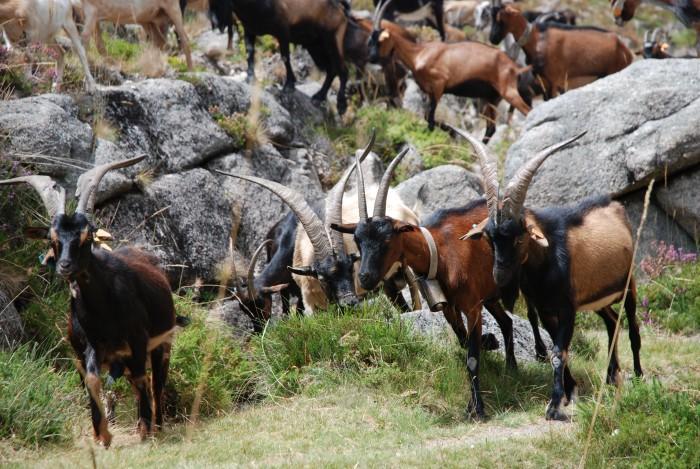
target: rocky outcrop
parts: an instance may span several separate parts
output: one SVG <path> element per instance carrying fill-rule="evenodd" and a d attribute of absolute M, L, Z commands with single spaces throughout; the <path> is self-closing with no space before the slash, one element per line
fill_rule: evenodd
<path fill-rule="evenodd" d="M 652 178 L 657 180 L 657 198 L 652 204 L 642 239 L 642 258 L 652 240 L 663 240 L 684 248 L 694 248 L 697 235 L 697 204 L 691 176 L 679 176 L 700 162 L 700 60 L 666 60 L 662 61 L 639 61 L 622 71 L 535 107 L 526 119 L 523 133 L 508 151 L 505 169 L 506 177 L 511 177 L 524 162 L 539 150 L 584 131 L 588 132 L 580 140 L 549 158 L 539 170 L 530 187 L 527 202 L 532 208 L 573 202 L 594 194 L 609 194 L 625 203 L 634 225 L 641 217 L 643 189 Z"/>
<path fill-rule="evenodd" d="M 442 314 L 426 309 L 402 314 L 401 318 L 410 323 L 418 334 L 436 338 L 454 337 L 454 333 Z M 527 320 L 518 316 L 510 315 L 513 320 L 514 350 L 516 358 L 519 362 L 530 362 L 535 361 L 535 344 L 531 326 Z M 505 356 L 505 350 L 503 338 L 500 328 L 493 317 L 484 309 L 482 313 L 482 334 L 493 334 L 499 343 L 499 353 Z M 548 334 L 540 327 L 540 333 L 548 351 L 553 346 Z M 466 317 L 462 316 L 466 324 Z"/>
<path fill-rule="evenodd" d="M 422 218 L 438 209 L 452 208 L 461 206 L 474 199 L 480 197 L 481 191 L 481 182 L 479 176 L 457 165 L 443 165 L 423 172 L 403 182 L 395 188 L 406 205 L 415 209 L 418 216 Z"/>
<path fill-rule="evenodd" d="M 695 242 L 696 244 L 700 244 L 700 166 L 692 171 L 679 175 L 671 180 L 666 186 L 660 182 L 655 193 L 657 202 L 669 216 L 677 222 Z"/>

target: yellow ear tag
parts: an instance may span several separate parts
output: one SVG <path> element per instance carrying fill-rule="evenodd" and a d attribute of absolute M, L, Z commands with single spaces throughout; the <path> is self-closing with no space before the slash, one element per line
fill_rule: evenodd
<path fill-rule="evenodd" d="M 385 40 L 389 38 L 390 37 L 390 33 L 386 30 L 384 30 L 380 33 L 379 38 L 379 40 L 380 42 Z"/>
<path fill-rule="evenodd" d="M 112 251 L 111 247 L 105 242 L 113 240 L 112 235 L 108 232 L 102 229 L 98 229 L 94 235 L 94 239 L 100 248 L 105 250 Z"/>

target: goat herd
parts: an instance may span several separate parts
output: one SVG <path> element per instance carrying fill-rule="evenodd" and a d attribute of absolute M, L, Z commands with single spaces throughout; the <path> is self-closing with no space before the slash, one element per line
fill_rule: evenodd
<path fill-rule="evenodd" d="M 577 141 L 584 133 L 546 149 L 530 158 L 501 191 L 496 160 L 482 141 L 461 130 L 449 128 L 470 143 L 479 159 L 485 197 L 455 209 L 438 210 L 421 222 L 390 188 L 392 173 L 406 152 L 395 157 L 376 187 L 365 187 L 360 161 L 371 151 L 374 136 L 326 197 L 325 207 L 278 183 L 247 175 L 220 173 L 259 185 L 280 197 L 292 210 L 271 231 L 252 257 L 246 281 L 236 284 L 241 308 L 254 319 L 255 331 L 261 331 L 271 314 L 272 294 L 281 294 L 284 312 L 289 312 L 291 296 L 299 297 L 297 310 L 310 312 L 334 303 L 349 307 L 380 286 L 400 309 L 410 309 L 399 290 L 409 282 L 415 305 L 419 290 L 433 310 L 441 310 L 467 353 L 466 365 L 471 385 L 470 413 L 478 419 L 485 416 L 479 381 L 482 305 L 497 321 L 504 337 L 507 367 L 516 368 L 510 312 L 519 294 L 524 296 L 536 341 L 536 356 L 544 360 L 548 354 L 537 329 L 540 320 L 554 342 L 550 357 L 554 372 L 551 398 L 546 411 L 546 419 L 565 419 L 560 405 L 569 403 L 576 384 L 567 364 L 576 311 L 595 310 L 606 324 L 612 356 L 606 381 L 613 384 L 620 378 L 614 331 L 619 317 L 611 305 L 623 301 L 628 323 L 636 376 L 643 374 L 639 360 L 640 336 L 635 315 L 636 293 L 632 275 L 633 237 L 623 206 L 607 197 L 591 197 L 571 206 L 532 210 L 523 206 L 529 184 L 540 165 L 554 152 Z M 622 69 L 632 61 L 632 53 L 614 33 L 588 27 L 572 27 L 556 23 L 530 22 L 514 5 L 490 4 L 491 41 L 498 44 L 510 32 L 533 67 L 522 67 L 501 50 L 476 42 L 417 42 L 410 32 L 384 18 L 422 5 L 443 37 L 442 1 L 389 1 L 379 4 L 371 21 L 352 18 L 347 4 L 339 0 L 211 0 L 211 19 L 221 29 L 233 25 L 233 13 L 244 26 L 250 77 L 253 73 L 255 35 L 272 34 L 278 38 L 287 73 L 286 89 L 293 89 L 295 81 L 289 56 L 289 42 L 302 44 L 328 75 L 316 98 L 323 100 L 335 75 L 341 79 L 337 110 L 345 110 L 344 85 L 348 78 L 344 60 L 379 62 L 392 80 L 405 65 L 432 102 L 428 122 L 433 126 L 435 106 L 444 92 L 485 99 L 488 124 L 485 141 L 493 134 L 493 108 L 502 97 L 525 115 L 530 109 L 532 95 L 539 93 L 547 98 Z M 139 432 L 145 437 L 163 423 L 163 393 L 175 327 L 188 321 L 176 315 L 169 285 L 154 256 L 129 246 L 111 252 L 97 247 L 93 211 L 97 186 L 108 171 L 136 164 L 145 156 L 91 168 L 78 179 L 76 212 L 67 215 L 65 190 L 47 176 L 27 176 L 1 181 L 0 184 L 28 183 L 38 192 L 51 218 L 51 227 L 28 229 L 33 236 L 50 241 L 50 253 L 58 273 L 70 283 L 71 311 L 68 332 L 89 397 L 95 438 L 107 447 L 112 442 L 101 394 L 101 372 L 106 368 L 114 378 L 124 374 L 137 391 Z M 52 40 L 58 29 L 65 28 L 85 67 L 88 86 L 94 85 L 73 18 L 77 8 L 86 19 L 83 39 L 89 39 L 101 20 L 139 22 L 153 38 L 161 36 L 172 21 L 190 63 L 180 7 L 172 0 L 116 1 L 78 0 L 11 0 L 0 5 L 0 23 L 13 41 L 25 33 L 29 39 Z M 666 1 L 688 23 L 698 28 L 699 3 Z M 613 0 L 615 16 L 627 22 L 640 0 Z M 270 261 L 256 278 L 253 269 L 264 248 Z M 356 195 L 346 194 L 346 185 L 354 171 L 358 180 Z M 152 371 L 150 386 L 145 375 L 148 362 Z M 45 14 L 50 3 L 54 14 Z M 375 208 L 369 217 L 368 202 Z"/>

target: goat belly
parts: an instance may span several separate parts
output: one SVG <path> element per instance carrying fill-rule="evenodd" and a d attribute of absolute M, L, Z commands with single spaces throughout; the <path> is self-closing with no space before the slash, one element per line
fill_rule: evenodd
<path fill-rule="evenodd" d="M 499 97 L 499 93 L 495 89 L 490 83 L 482 80 L 467 80 L 455 86 L 448 88 L 444 92 L 458 96 L 474 98 L 493 99 Z"/>

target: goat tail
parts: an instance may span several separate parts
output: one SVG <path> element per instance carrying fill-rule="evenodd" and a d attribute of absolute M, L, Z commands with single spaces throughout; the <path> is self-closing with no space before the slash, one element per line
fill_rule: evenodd
<path fill-rule="evenodd" d="M 188 326 L 191 322 L 191 319 L 187 317 L 179 315 L 176 315 L 175 324 L 180 327 L 184 327 Z"/>

